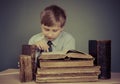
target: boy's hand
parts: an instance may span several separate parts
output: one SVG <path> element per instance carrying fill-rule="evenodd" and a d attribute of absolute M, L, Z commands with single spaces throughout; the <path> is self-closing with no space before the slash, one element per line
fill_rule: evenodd
<path fill-rule="evenodd" d="M 48 52 L 48 49 L 49 47 L 45 41 L 42 40 L 35 43 L 35 45 L 40 49 Z"/>

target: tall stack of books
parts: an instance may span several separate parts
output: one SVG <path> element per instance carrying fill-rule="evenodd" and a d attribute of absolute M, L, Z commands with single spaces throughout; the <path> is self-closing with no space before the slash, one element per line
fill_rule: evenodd
<path fill-rule="evenodd" d="M 89 81 L 96 81 L 98 80 L 98 76 L 100 73 L 100 66 L 94 66 L 94 58 L 90 55 L 85 53 L 79 52 L 75 53 L 77 52 L 71 52 L 66 54 L 61 52 L 43 52 L 39 58 L 39 63 L 40 67 L 37 68 L 36 78 L 36 82 L 40 82 L 38 83 L 45 82 L 53 82 L 57 83 L 58 81 L 58 83 L 63 82 L 79 82 L 84 81 L 82 82 Z"/>

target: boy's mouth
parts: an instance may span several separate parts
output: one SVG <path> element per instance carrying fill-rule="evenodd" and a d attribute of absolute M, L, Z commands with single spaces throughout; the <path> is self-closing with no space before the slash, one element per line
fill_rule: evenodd
<path fill-rule="evenodd" d="M 53 38 L 45 37 L 48 39 L 46 40 L 52 41 L 55 39 Z"/>

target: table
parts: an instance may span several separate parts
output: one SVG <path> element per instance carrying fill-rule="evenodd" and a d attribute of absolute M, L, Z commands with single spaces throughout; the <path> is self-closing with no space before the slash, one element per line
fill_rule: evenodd
<path fill-rule="evenodd" d="M 19 69 L 7 69 L 7 70 L 0 72 L 0 84 L 40 84 L 35 82 L 36 81 L 26 82 L 22 82 L 24 83 L 20 82 L 19 77 Z M 116 73 L 112 72 L 111 75 L 111 79 L 105 79 L 107 80 L 103 79 L 105 80 L 100 79 L 96 82 L 81 82 L 77 83 L 79 82 L 75 83 L 74 84 L 120 84 L 120 73 Z M 39 83 L 42 84 L 72 84 L 74 83 Z"/>

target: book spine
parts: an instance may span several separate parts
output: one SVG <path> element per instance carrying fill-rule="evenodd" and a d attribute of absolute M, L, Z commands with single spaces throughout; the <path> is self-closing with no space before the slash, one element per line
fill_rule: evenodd
<path fill-rule="evenodd" d="M 99 76 L 100 79 L 107 79 L 111 78 L 111 40 L 89 40 L 89 54 L 91 54 L 94 58 L 95 56 L 95 62 L 96 60 L 95 65 L 100 65 L 101 67 L 101 74 Z"/>
<path fill-rule="evenodd" d="M 95 58 L 94 63 L 95 66 L 97 66 L 97 41 L 95 40 L 89 40 L 88 44 L 89 42 L 88 46 L 89 44 L 88 48 L 89 46 L 89 54 L 93 56 Z"/>
<path fill-rule="evenodd" d="M 27 55 L 21 55 L 20 58 L 20 78 L 21 82 L 25 82 L 32 81 L 33 77 L 32 72 L 32 64 L 31 60 L 32 62 L 31 56 Z"/>
<path fill-rule="evenodd" d="M 22 55 L 29 55 L 31 57 L 32 69 L 33 79 L 35 79 L 35 75 L 37 67 L 35 61 L 35 60 L 36 46 L 34 45 L 22 45 Z"/>

